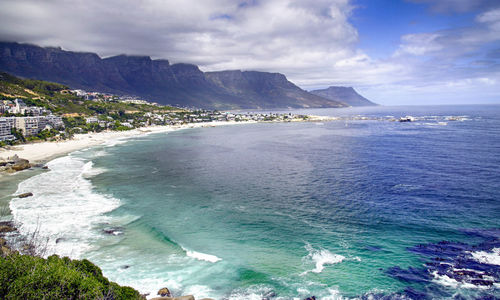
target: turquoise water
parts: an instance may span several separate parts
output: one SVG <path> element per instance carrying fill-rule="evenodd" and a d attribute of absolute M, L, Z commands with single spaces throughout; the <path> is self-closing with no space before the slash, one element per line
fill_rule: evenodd
<path fill-rule="evenodd" d="M 13 200 L 11 207 L 15 219 L 22 223 L 21 230 L 26 233 L 38 226 L 49 238 L 52 251 L 64 255 L 89 258 L 98 264 L 110 279 L 152 293 L 167 285 L 176 295 L 193 293 L 198 299 L 204 297 L 238 299 L 282 299 L 303 298 L 314 295 L 318 298 L 367 297 L 451 298 L 457 293 L 465 297 L 499 296 L 498 236 L 493 229 L 500 229 L 500 106 L 461 106 L 455 107 L 381 107 L 362 109 L 310 110 L 305 113 L 347 117 L 361 115 L 370 119 L 311 123 L 254 124 L 183 130 L 166 134 L 154 134 L 124 141 L 111 141 L 106 145 L 77 152 L 49 163 L 50 171 L 22 181 L 18 191 L 33 191 L 35 200 Z M 442 241 L 460 242 L 466 244 L 459 254 L 446 256 L 456 270 L 465 257 L 469 259 L 467 268 L 475 268 L 473 253 L 485 253 L 492 284 L 485 287 L 446 277 L 453 269 L 438 272 L 424 263 L 435 260 L 426 247 L 414 249 L 417 245 L 434 245 Z M 418 117 L 415 123 L 390 122 L 389 118 L 410 115 Z"/>

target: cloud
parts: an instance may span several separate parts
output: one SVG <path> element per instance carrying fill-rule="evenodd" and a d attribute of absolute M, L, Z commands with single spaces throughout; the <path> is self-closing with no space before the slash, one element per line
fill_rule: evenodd
<path fill-rule="evenodd" d="M 27 42 L 44 46 L 60 46 L 65 50 L 95 52 L 102 56 L 122 54 L 148 55 L 154 58 L 164 58 L 174 62 L 196 63 L 204 71 L 235 69 L 268 71 L 285 73 L 290 80 L 304 88 L 310 89 L 334 85 L 353 85 L 359 87 L 375 100 L 384 103 L 382 88 L 395 89 L 414 95 L 417 88 L 430 92 L 440 86 L 451 91 L 458 86 L 449 83 L 458 82 L 471 86 L 500 81 L 498 74 L 498 42 L 500 35 L 500 14 L 493 1 L 445 0 L 441 1 L 411 0 L 429 6 L 433 11 L 447 13 L 454 12 L 477 11 L 474 24 L 461 28 L 453 28 L 432 32 L 419 32 L 403 35 L 397 51 L 383 59 L 375 59 L 359 48 L 359 33 L 350 20 L 356 9 L 351 0 L 321 0 L 311 1 L 289 0 L 185 0 L 181 1 L 163 0 L 109 0 L 105 1 L 87 0 L 1 0 L 0 5 L 0 40 Z"/>

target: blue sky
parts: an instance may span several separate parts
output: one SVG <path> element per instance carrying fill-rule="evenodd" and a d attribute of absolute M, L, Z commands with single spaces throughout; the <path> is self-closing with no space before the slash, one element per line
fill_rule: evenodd
<path fill-rule="evenodd" d="M 357 28 L 359 36 L 359 47 L 371 56 L 375 58 L 383 58 L 392 55 L 397 49 L 399 45 L 401 36 L 412 33 L 429 32 L 473 25 L 475 15 L 473 12 L 455 13 L 439 13 L 433 12 L 427 4 L 393 0 L 360 0 L 353 2 L 356 7 L 352 15 L 351 20 L 354 27 Z"/>
<path fill-rule="evenodd" d="M 103 57 L 120 54 L 142 55 L 196 64 L 204 71 L 234 69 L 279 72 L 301 87 L 308 90 L 336 85 L 353 86 L 370 100 L 387 105 L 500 103 L 500 0 L 271 0 L 106 0 L 1 0 L 0 5 L 0 40 L 23 42 L 46 46 L 59 46 L 66 50 L 95 52 Z"/>

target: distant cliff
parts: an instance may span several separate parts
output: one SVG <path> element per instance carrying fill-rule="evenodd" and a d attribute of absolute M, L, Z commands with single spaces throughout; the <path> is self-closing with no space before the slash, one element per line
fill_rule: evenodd
<path fill-rule="evenodd" d="M 102 59 L 94 53 L 73 52 L 51 47 L 44 48 L 32 45 L 6 42 L 0 42 L 0 70 L 22 77 L 61 83 L 76 89 L 113 93 L 120 95 L 134 95 L 165 104 L 197 107 L 211 109 L 293 108 L 314 107 L 344 107 L 344 103 L 314 95 L 301 89 L 286 79 L 284 75 L 277 73 L 228 71 L 204 73 L 194 64 L 170 64 L 168 60 L 154 60 L 146 56 L 133 56 L 121 55 Z"/>
<path fill-rule="evenodd" d="M 301 89 L 288 80 L 283 74 L 251 71 L 242 71 L 237 70 L 231 71 L 209 72 L 205 73 L 206 78 L 229 94 L 245 100 L 252 107 L 266 108 L 270 106 L 266 103 L 272 103 L 274 107 L 286 108 L 287 107 L 344 107 L 346 105 L 337 101 L 332 101 L 312 94 Z"/>
<path fill-rule="evenodd" d="M 377 106 L 378 104 L 372 102 L 359 94 L 351 87 L 345 87 L 331 86 L 327 89 L 315 90 L 309 92 L 316 95 L 317 95 L 330 100 L 342 102 L 350 106 Z"/>

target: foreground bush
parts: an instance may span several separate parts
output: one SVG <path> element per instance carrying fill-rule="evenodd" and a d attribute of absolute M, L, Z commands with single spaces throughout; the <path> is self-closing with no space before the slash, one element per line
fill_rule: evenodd
<path fill-rule="evenodd" d="M 122 287 L 115 283 L 110 281 L 102 275 L 102 271 L 95 265 L 86 259 L 80 260 L 72 260 L 66 257 L 61 258 L 56 255 L 51 256 L 46 259 L 27 255 L 22 255 L 15 253 L 5 257 L 0 257 L 0 299 L 141 299 L 139 293 L 131 287 Z"/>

